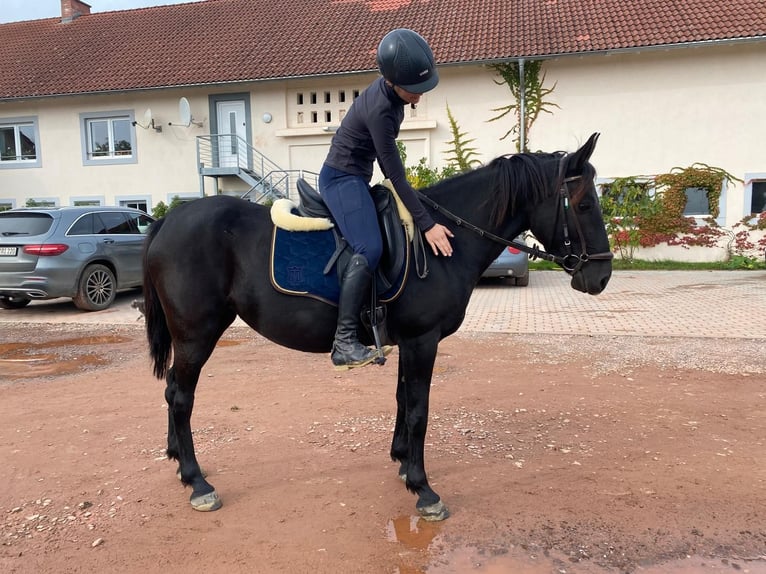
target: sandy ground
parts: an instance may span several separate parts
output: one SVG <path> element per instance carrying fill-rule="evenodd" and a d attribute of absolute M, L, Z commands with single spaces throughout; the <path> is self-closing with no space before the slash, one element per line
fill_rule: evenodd
<path fill-rule="evenodd" d="M 199 458 L 223 499 L 224 507 L 215 513 L 195 513 L 164 452 L 166 419 L 162 382 L 151 377 L 141 324 L 113 326 L 3 323 L 0 346 L 0 573 L 119 572 L 448 573 L 766 572 L 766 382 L 763 340 L 542 335 L 458 334 L 442 342 L 435 370 L 426 460 L 431 482 L 453 514 L 445 523 L 426 523 L 415 516 L 415 497 L 406 491 L 388 454 L 393 425 L 396 351 L 387 365 L 338 375 L 326 356 L 303 354 L 276 347 L 245 327 L 230 328 L 202 373 L 192 424 Z"/>

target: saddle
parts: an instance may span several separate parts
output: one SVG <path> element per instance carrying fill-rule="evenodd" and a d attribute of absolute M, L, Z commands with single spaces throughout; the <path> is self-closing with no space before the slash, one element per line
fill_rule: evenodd
<path fill-rule="evenodd" d="M 272 217 L 275 227 L 272 245 L 271 267 L 272 283 L 276 289 L 284 293 L 313 297 L 337 305 L 341 279 L 349 259 L 353 254 L 346 241 L 332 223 L 332 216 L 318 192 L 302 178 L 297 183 L 299 203 L 284 199 L 276 201 L 272 209 Z M 388 303 L 397 298 L 403 289 L 409 269 L 410 255 L 409 241 L 412 227 L 411 217 L 393 190 L 383 185 L 376 185 L 370 189 L 376 209 L 383 242 L 383 252 L 375 276 L 373 296 L 377 302 Z"/>

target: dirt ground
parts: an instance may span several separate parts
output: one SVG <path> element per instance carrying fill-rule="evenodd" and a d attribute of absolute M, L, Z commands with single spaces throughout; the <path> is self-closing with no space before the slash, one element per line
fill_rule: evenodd
<path fill-rule="evenodd" d="M 701 359 L 721 351 L 716 340 L 559 336 L 455 335 L 442 342 L 435 372 L 426 460 L 431 482 L 453 514 L 443 523 L 426 523 L 415 516 L 415 497 L 406 491 L 388 454 L 395 409 L 396 350 L 387 364 L 338 375 L 326 356 L 302 354 L 277 347 L 244 328 L 230 329 L 203 370 L 192 420 L 199 459 L 224 501 L 217 513 L 195 513 L 164 452 L 166 424 L 163 384 L 151 375 L 141 324 L 114 327 L 4 323 L 0 345 L 0 573 L 120 572 L 325 573 L 452 573 L 766 572 L 766 376 L 761 369 L 711 368 Z M 764 351 L 762 341 L 726 354 L 730 358 Z M 631 350 L 629 361 L 619 350 Z"/>

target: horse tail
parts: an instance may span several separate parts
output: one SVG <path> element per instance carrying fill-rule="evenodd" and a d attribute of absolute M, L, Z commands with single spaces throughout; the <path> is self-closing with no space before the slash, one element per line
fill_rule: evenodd
<path fill-rule="evenodd" d="M 149 249 L 165 220 L 160 219 L 153 223 L 148 232 L 143 251 L 143 289 L 145 324 L 150 356 L 153 363 L 153 373 L 159 379 L 163 379 L 167 374 L 170 362 L 172 338 L 167 325 L 165 314 L 160 302 L 157 291 L 149 271 L 148 258 Z"/>

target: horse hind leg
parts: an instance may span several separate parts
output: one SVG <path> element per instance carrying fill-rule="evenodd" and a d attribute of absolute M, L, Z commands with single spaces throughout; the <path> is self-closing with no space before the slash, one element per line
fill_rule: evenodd
<path fill-rule="evenodd" d="M 193 487 L 190 502 L 193 509 L 200 511 L 214 511 L 222 506 L 221 499 L 212 485 L 207 482 L 195 456 L 190 420 L 194 401 L 194 392 L 202 366 L 180 365 L 177 358 L 168 373 L 165 396 L 168 404 L 168 444 L 167 457 L 178 460 L 180 477 L 182 484 Z"/>

